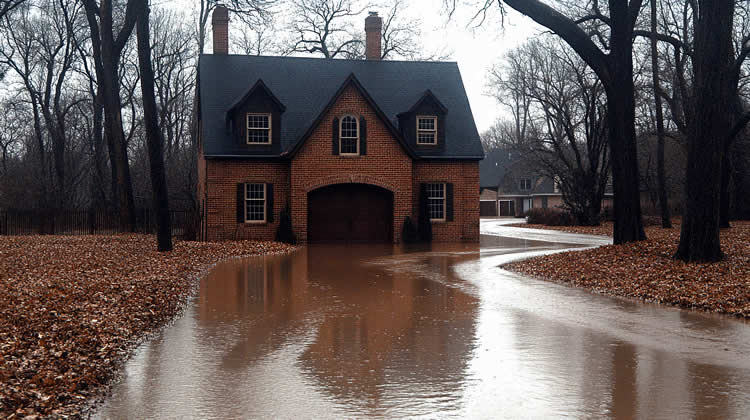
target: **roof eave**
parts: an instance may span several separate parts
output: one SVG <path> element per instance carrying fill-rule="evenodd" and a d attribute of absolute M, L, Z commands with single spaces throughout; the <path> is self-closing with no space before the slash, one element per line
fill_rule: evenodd
<path fill-rule="evenodd" d="M 277 154 L 271 155 L 258 155 L 236 154 L 207 154 L 203 157 L 208 160 L 217 159 L 241 159 L 245 158 L 250 159 L 274 159 L 285 160 L 287 156 Z"/>

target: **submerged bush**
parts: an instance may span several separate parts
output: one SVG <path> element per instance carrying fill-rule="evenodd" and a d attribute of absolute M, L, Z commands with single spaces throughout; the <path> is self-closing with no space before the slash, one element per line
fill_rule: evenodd
<path fill-rule="evenodd" d="M 292 227 L 291 216 L 290 211 L 288 205 L 280 212 L 279 217 L 279 225 L 277 229 L 275 240 L 279 242 L 291 244 L 296 244 L 296 237 L 293 231 Z"/>
<path fill-rule="evenodd" d="M 406 243 L 414 243 L 419 240 L 417 227 L 409 216 L 406 216 L 403 224 L 402 235 L 403 241 Z"/>

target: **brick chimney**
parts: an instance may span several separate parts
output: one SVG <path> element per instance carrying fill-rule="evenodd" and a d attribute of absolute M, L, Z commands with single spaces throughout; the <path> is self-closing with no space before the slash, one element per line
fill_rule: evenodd
<path fill-rule="evenodd" d="M 228 54 L 228 24 L 229 20 L 228 9 L 222 5 L 218 5 L 214 10 L 212 16 L 213 38 L 213 54 Z"/>
<path fill-rule="evenodd" d="M 377 12 L 374 11 L 369 13 L 365 20 L 366 44 L 366 60 L 381 60 L 381 49 L 382 27 L 382 18 L 378 16 Z"/>

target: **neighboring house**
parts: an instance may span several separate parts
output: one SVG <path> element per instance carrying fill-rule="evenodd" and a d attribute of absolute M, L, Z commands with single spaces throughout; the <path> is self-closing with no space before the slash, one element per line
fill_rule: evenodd
<path fill-rule="evenodd" d="M 380 61 L 381 18 L 371 13 L 365 21 L 367 60 L 331 60 L 311 58 L 228 55 L 228 18 L 226 9 L 218 6 L 213 15 L 214 55 L 201 55 L 199 71 L 200 137 L 198 195 L 203 211 L 203 234 L 210 240 L 239 238 L 273 240 L 282 210 L 289 208 L 293 230 L 300 242 L 327 241 L 377 241 L 400 242 L 403 224 L 407 216 L 417 221 L 422 204 L 431 221 L 434 241 L 479 241 L 479 162 L 484 155 L 457 63 Z"/>
<path fill-rule="evenodd" d="M 562 199 L 562 195 L 557 185 L 551 178 L 537 175 L 533 172 L 527 171 L 521 171 L 516 173 L 510 172 L 502 179 L 498 195 L 499 207 L 501 215 L 508 216 L 521 216 L 527 211 L 533 208 L 549 208 L 562 207 L 563 203 Z"/>
<path fill-rule="evenodd" d="M 480 184 L 482 191 L 480 206 L 483 210 L 482 216 L 508 216 L 519 217 L 532 208 L 561 208 L 563 204 L 562 194 L 558 186 L 552 178 L 540 175 L 540 171 L 531 164 L 521 157 L 514 157 L 513 152 L 501 148 L 488 152 L 486 157 L 480 164 Z M 612 203 L 611 189 L 608 189 L 602 204 L 602 208 L 611 207 Z M 494 191 L 496 195 L 496 213 L 491 215 L 490 202 L 492 194 L 488 191 Z"/>
<path fill-rule="evenodd" d="M 480 162 L 480 215 L 484 217 L 489 217 L 502 215 L 498 205 L 498 190 L 500 180 L 502 179 L 508 166 L 510 166 L 512 155 L 507 151 L 500 149 L 495 149 L 486 153 L 485 159 Z"/>

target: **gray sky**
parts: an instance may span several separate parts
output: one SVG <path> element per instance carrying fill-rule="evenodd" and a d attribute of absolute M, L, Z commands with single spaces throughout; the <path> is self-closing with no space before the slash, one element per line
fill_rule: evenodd
<path fill-rule="evenodd" d="M 471 105 L 474 117 L 480 133 L 490 127 L 497 117 L 507 112 L 493 98 L 484 95 L 488 71 L 494 64 L 500 62 L 506 52 L 541 32 L 542 28 L 530 19 L 506 7 L 507 14 L 503 23 L 496 3 L 482 25 L 477 27 L 478 22 L 470 23 L 472 17 L 478 8 L 470 6 L 459 6 L 450 20 L 442 12 L 443 0 L 411 0 L 411 12 L 418 8 L 425 12 L 420 15 L 424 25 L 423 29 L 424 41 L 427 46 L 435 48 L 444 44 L 451 53 L 451 59 L 458 63 Z M 429 3 L 432 7 L 423 7 Z"/>

